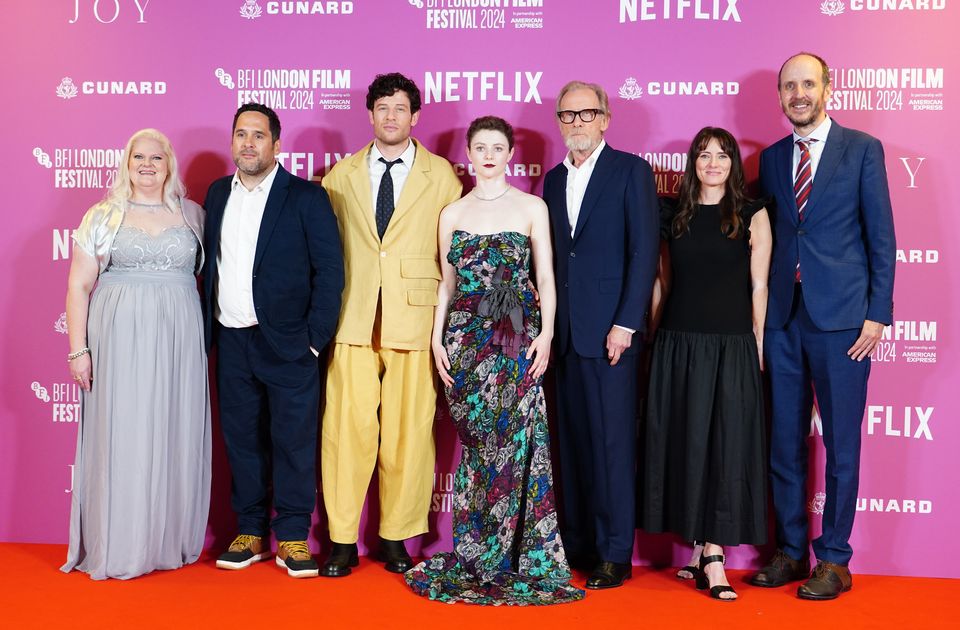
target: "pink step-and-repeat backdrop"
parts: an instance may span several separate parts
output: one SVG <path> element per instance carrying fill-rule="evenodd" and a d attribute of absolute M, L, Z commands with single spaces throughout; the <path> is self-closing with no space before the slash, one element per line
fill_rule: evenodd
<path fill-rule="evenodd" d="M 832 66 L 834 90 L 829 111 L 840 123 L 875 135 L 884 142 L 898 237 L 895 322 L 876 351 L 865 416 L 861 485 L 853 542 L 855 572 L 960 577 L 951 548 L 960 520 L 957 492 L 960 397 L 954 329 L 960 315 L 956 178 L 949 175 L 959 141 L 955 84 L 960 65 L 955 29 L 960 20 L 957 0 L 367 0 L 339 1 L 193 0 L 21 0 L 3 3 L 0 25 L 2 63 L 5 212 L 0 238 L 0 355 L 3 365 L 0 410 L 0 541 L 63 543 L 66 539 L 79 400 L 64 360 L 68 348 L 63 311 L 72 230 L 115 177 L 126 139 L 138 128 L 157 127 L 171 136 L 191 197 L 201 202 L 210 181 L 233 170 L 229 152 L 231 118 L 238 104 L 255 99 L 276 108 L 283 123 L 281 163 L 294 174 L 317 181 L 339 160 L 372 137 L 364 102 L 366 87 L 377 72 L 401 71 L 417 81 L 425 100 L 416 137 L 452 161 L 469 186 L 463 134 L 471 118 L 488 113 L 503 116 L 517 127 L 518 145 L 509 180 L 522 189 L 540 193 L 544 173 L 565 155 L 553 114 L 556 91 L 571 78 L 602 83 L 611 96 L 613 115 L 607 141 L 652 162 L 660 194 L 676 194 L 689 140 L 704 125 L 730 129 L 741 142 L 751 180 L 756 178 L 759 151 L 789 132 L 777 102 L 776 73 L 784 58 L 805 48 L 821 54 Z M 450 500 L 458 452 L 448 420 L 437 419 L 438 452 L 430 531 L 411 550 L 427 552 L 450 548 Z M 217 442 L 208 544 L 223 547 L 234 533 L 223 444 Z M 685 552 L 675 538 L 638 533 L 637 563 L 677 564 Z M 816 531 L 824 497 L 822 476 L 810 483 L 809 510 Z M 730 551 L 732 566 L 755 565 L 768 550 L 745 547 Z M 812 416 L 813 466 L 822 471 L 818 417 Z M 361 541 L 376 541 L 375 519 L 365 520 Z M 321 519 L 312 533 L 314 548 L 327 538 Z"/>

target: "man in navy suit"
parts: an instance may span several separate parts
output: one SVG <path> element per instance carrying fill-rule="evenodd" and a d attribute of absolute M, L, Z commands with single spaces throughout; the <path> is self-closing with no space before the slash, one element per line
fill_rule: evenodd
<path fill-rule="evenodd" d="M 649 164 L 640 157 L 612 149 L 603 139 L 610 122 L 609 98 L 599 85 L 573 81 L 562 88 L 556 101 L 559 127 L 569 154 L 545 176 L 544 197 L 549 209 L 554 246 L 558 298 L 556 327 L 559 442 L 564 522 L 562 531 L 565 547 L 573 565 L 593 569 L 585 586 L 592 589 L 618 587 L 630 576 L 635 524 L 635 495 L 636 395 L 640 336 L 655 274 L 658 251 L 658 218 L 654 178 Z"/>
<path fill-rule="evenodd" d="M 314 577 L 319 573 L 306 542 L 316 498 L 316 457 L 319 395 L 318 353 L 329 341 L 337 324 L 343 281 L 343 262 L 337 224 L 324 189 L 288 173 L 275 159 L 280 149 L 280 122 L 274 110 L 256 103 L 241 106 L 234 117 L 232 151 L 237 172 L 212 183 L 206 197 L 204 296 L 207 347 L 218 344 L 217 377 L 221 425 L 233 479 L 231 503 L 238 519 L 238 535 L 216 564 L 221 569 L 241 569 L 270 556 L 268 532 L 271 527 L 278 541 L 277 564 L 294 577 Z M 275 514 L 271 523 L 268 492 L 271 487 Z"/>
<path fill-rule="evenodd" d="M 826 115 L 825 104 L 831 93 L 829 70 L 823 59 L 804 52 L 788 59 L 781 68 L 778 84 L 781 107 L 793 127 L 793 133 L 762 152 L 759 174 L 764 192 L 776 198 L 775 245 L 772 259 L 764 354 L 772 388 L 771 480 L 777 524 L 778 549 L 766 566 L 750 580 L 757 586 L 775 587 L 808 577 L 809 568 L 806 507 L 807 445 L 814 394 L 819 408 L 826 454 L 826 496 L 821 535 L 812 542 L 818 565 L 797 593 L 803 599 L 833 599 L 852 587 L 852 578 L 847 566 L 853 552 L 849 544 L 856 508 L 862 423 L 871 353 L 892 319 L 895 254 L 895 236 L 882 145 L 875 137 L 841 126 Z"/>

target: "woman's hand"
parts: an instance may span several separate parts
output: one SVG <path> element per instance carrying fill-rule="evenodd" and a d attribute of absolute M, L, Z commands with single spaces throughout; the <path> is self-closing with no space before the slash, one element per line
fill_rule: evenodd
<path fill-rule="evenodd" d="M 437 339 L 433 339 L 431 344 L 434 358 L 437 367 L 437 371 L 440 379 L 446 387 L 453 387 L 454 381 L 449 372 L 451 366 L 447 352 L 443 345 L 441 340 Z"/>
<path fill-rule="evenodd" d="M 91 390 L 92 378 L 92 362 L 89 352 L 76 358 L 69 362 L 70 371 L 74 381 L 85 391 L 89 392 Z"/>
<path fill-rule="evenodd" d="M 544 373 L 548 366 L 550 354 L 550 348 L 552 341 L 552 336 L 541 333 L 532 342 L 526 354 L 527 359 L 533 359 L 531 375 L 536 379 L 540 378 Z"/>

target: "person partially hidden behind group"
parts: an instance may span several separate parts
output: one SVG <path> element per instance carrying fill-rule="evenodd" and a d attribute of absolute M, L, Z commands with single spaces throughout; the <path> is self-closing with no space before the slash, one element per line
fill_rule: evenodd
<path fill-rule="evenodd" d="M 476 173 L 476 186 L 471 193 L 446 207 L 440 218 L 438 236 L 442 273 L 433 326 L 432 351 L 463 449 L 456 476 L 453 509 L 453 552 L 439 553 L 408 571 L 404 578 L 415 592 L 439 601 L 499 605 L 553 604 L 581 600 L 584 592 L 570 585 L 570 570 L 558 529 L 542 377 L 548 365 L 556 304 L 549 220 L 546 206 L 540 199 L 510 186 L 504 173 L 514 151 L 513 128 L 501 118 L 486 116 L 473 120 L 467 132 L 467 154 Z M 535 300 L 530 257 L 534 262 L 539 304 Z"/>
<path fill-rule="evenodd" d="M 155 129 L 142 129 L 129 138 L 116 182 L 103 200 L 88 210 L 75 233 L 66 304 L 70 351 L 68 361 L 73 379 L 83 391 L 74 476 L 67 561 L 62 571 L 81 570 L 94 579 L 131 578 L 159 569 L 174 569 L 197 560 L 203 548 L 210 494 L 211 444 L 210 399 L 200 303 L 195 274 L 203 264 L 203 208 L 188 199 L 178 175 L 177 160 L 168 138 Z"/>
<path fill-rule="evenodd" d="M 663 204 L 661 235 L 669 243 L 669 262 L 662 260 L 658 280 L 663 290 L 655 290 L 651 310 L 653 323 L 663 314 L 654 342 L 648 400 L 642 526 L 649 532 L 672 532 L 695 542 L 692 561 L 677 574 L 682 578 L 695 578 L 697 589 L 709 588 L 711 597 L 731 601 L 738 596 L 725 577 L 722 545 L 763 544 L 766 538 L 766 484 L 763 398 L 760 372 L 772 235 L 764 201 L 750 202 L 745 198 L 743 166 L 737 142 L 728 131 L 707 126 L 698 133 L 691 144 L 677 202 Z"/>

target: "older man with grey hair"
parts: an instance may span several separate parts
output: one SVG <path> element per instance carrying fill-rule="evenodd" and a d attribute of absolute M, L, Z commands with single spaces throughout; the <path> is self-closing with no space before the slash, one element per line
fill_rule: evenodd
<path fill-rule="evenodd" d="M 554 241 L 558 301 L 556 326 L 559 441 L 563 506 L 563 539 L 572 565 L 592 570 L 586 588 L 599 589 L 621 586 L 630 575 L 635 523 L 636 382 L 642 330 L 656 270 L 658 250 L 658 206 L 652 169 L 644 159 L 612 148 L 603 140 L 611 119 L 608 97 L 601 86 L 573 80 L 561 89 L 557 101 L 558 125 L 569 153 L 546 176 L 543 196 L 549 208 Z"/>

